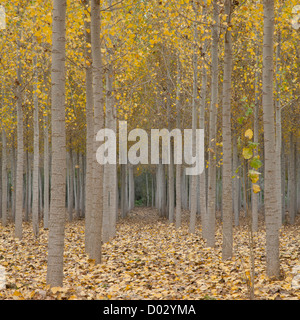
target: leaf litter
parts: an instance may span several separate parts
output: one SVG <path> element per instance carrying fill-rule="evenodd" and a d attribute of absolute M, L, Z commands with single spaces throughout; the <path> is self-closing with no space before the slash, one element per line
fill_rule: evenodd
<path fill-rule="evenodd" d="M 216 248 L 207 248 L 202 236 L 199 216 L 197 231 L 193 234 L 188 233 L 188 211 L 184 211 L 182 227 L 176 230 L 174 225 L 159 217 L 156 210 L 149 208 L 136 208 L 124 219 L 119 220 L 116 237 L 103 244 L 103 263 L 96 266 L 84 251 L 84 220 L 66 222 L 65 235 L 64 268 L 64 279 L 63 288 L 46 286 L 48 230 L 40 229 L 40 239 L 34 239 L 30 223 L 24 223 L 23 237 L 21 241 L 14 238 L 14 228 L 12 224 L 5 227 L 0 226 L 0 265 L 5 268 L 6 278 L 6 288 L 0 289 L 0 299 L 47 299 L 51 300 L 58 299 L 80 300 L 85 299 L 148 299 L 188 300 L 209 299 L 249 299 L 250 263 L 250 251 L 248 237 L 248 227 L 241 218 L 241 225 L 234 228 L 234 257 L 230 260 L 222 261 L 222 233 L 221 224 L 218 220 L 216 231 Z M 265 229 L 261 221 L 259 233 L 254 234 L 255 251 L 255 276 L 254 287 L 255 299 L 300 299 L 300 291 L 297 283 L 299 275 L 300 257 L 299 246 L 300 238 L 298 218 L 295 225 L 284 225 L 280 231 L 280 250 L 281 276 L 279 280 L 267 278 L 265 271 Z"/>

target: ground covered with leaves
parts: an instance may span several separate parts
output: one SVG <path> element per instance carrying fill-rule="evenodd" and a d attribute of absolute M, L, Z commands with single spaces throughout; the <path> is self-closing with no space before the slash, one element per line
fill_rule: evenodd
<path fill-rule="evenodd" d="M 0 265 L 6 269 L 6 288 L 0 291 L 0 299 L 151 299 L 249 299 L 249 290 L 250 268 L 248 230 L 246 223 L 242 221 L 241 226 L 234 228 L 234 258 L 229 261 L 222 261 L 222 235 L 221 224 L 217 223 L 216 248 L 206 248 L 199 226 L 195 234 L 188 234 L 188 213 L 186 213 L 182 228 L 177 231 L 173 225 L 158 217 L 157 211 L 147 208 L 136 208 L 127 218 L 119 221 L 117 228 L 117 236 L 108 243 L 103 244 L 103 264 L 95 265 L 84 252 L 84 221 L 81 220 L 66 224 L 64 267 L 64 286 L 52 288 L 46 285 L 48 231 L 41 229 L 39 240 L 34 239 L 30 223 L 24 223 L 24 235 L 21 241 L 14 239 L 14 228 L 12 224 L 5 228 L 0 225 Z M 255 282 L 254 287 L 255 299 L 300 299 L 300 290 L 292 287 L 292 282 L 295 277 L 293 270 L 300 265 L 300 254 L 299 250 L 300 238 L 299 218 L 296 224 L 281 227 L 280 235 L 281 279 L 267 279 L 265 271 L 265 231 L 262 224 L 258 233 L 254 235 L 255 245 Z"/>

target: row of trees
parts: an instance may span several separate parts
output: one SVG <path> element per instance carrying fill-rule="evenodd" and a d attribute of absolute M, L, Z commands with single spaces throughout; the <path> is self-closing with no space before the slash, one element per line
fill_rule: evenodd
<path fill-rule="evenodd" d="M 135 198 L 144 182 L 146 204 L 156 206 L 161 214 L 180 227 L 182 208 L 190 208 L 190 232 L 196 232 L 196 215 L 201 214 L 202 233 L 209 247 L 215 246 L 216 211 L 221 208 L 223 227 L 223 259 L 230 259 L 233 253 L 233 219 L 237 226 L 241 205 L 250 219 L 253 231 L 258 231 L 258 212 L 263 210 L 266 226 L 267 272 L 269 276 L 279 276 L 279 230 L 288 207 L 290 223 L 294 223 L 300 200 L 299 195 L 299 34 L 291 25 L 292 9 L 296 2 L 292 0 L 284 3 L 269 0 L 259 1 L 204 0 L 194 1 L 98 1 L 22 1 L 5 1 L 7 20 L 6 30 L 1 30 L 1 65 L 2 185 L 2 224 L 6 226 L 8 214 L 14 219 L 16 237 L 22 238 L 23 208 L 27 220 L 31 214 L 34 235 L 38 238 L 40 217 L 49 233 L 48 268 L 47 282 L 53 286 L 62 286 L 63 275 L 64 226 L 67 208 L 69 221 L 73 219 L 73 208 L 77 217 L 84 217 L 86 229 L 86 251 L 96 263 L 101 263 L 101 243 L 115 236 L 118 206 L 123 217 L 133 208 Z M 140 127 L 150 132 L 151 128 L 205 129 L 205 169 L 200 176 L 186 176 L 184 165 L 176 164 L 171 156 L 171 165 L 162 164 L 145 166 L 98 164 L 95 155 L 100 143 L 94 138 L 99 130 L 105 127 L 117 131 L 117 120 L 128 120 L 128 130 Z M 121 142 L 125 134 L 118 131 Z M 193 134 L 193 148 L 197 141 Z M 135 142 L 128 142 L 129 148 Z"/>

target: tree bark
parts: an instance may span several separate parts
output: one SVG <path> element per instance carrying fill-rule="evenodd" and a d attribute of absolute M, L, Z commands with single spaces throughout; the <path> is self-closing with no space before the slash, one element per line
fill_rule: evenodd
<path fill-rule="evenodd" d="M 52 65 L 51 70 L 52 92 L 51 120 L 52 128 L 52 154 L 51 177 L 51 193 L 50 216 L 48 248 L 47 283 L 53 287 L 63 285 L 63 264 L 64 242 L 65 211 L 66 175 L 66 144 L 65 121 L 65 51 L 66 37 L 65 39 L 66 30 L 65 26 L 66 20 L 66 0 L 53 0 L 52 51 Z"/>
<path fill-rule="evenodd" d="M 34 75 L 34 92 L 33 96 L 34 108 L 34 148 L 33 171 L 33 190 L 32 211 L 32 224 L 34 236 L 37 238 L 39 235 L 39 108 L 37 92 L 38 87 L 37 60 L 37 55 L 35 55 L 33 59 Z"/>
<path fill-rule="evenodd" d="M 181 171 L 182 171 L 181 167 L 182 168 L 181 164 L 176 164 L 176 196 L 176 215 L 175 219 L 176 223 L 175 225 L 177 229 L 181 227 L 182 205 L 182 192 L 181 188 L 182 178 L 181 180 L 182 175 Z M 181 127 L 180 123 L 181 101 L 180 102 L 181 94 L 181 67 L 179 58 L 179 54 L 178 53 L 177 62 L 177 67 L 176 88 L 176 120 L 177 128 L 180 129 Z"/>
<path fill-rule="evenodd" d="M 93 87 L 94 120 L 94 135 L 96 136 L 99 130 L 103 129 L 104 123 L 104 112 L 103 108 L 104 104 L 103 89 L 103 80 L 102 59 L 100 35 L 100 0 L 91 0 L 91 41 L 92 45 Z M 102 230 L 103 208 L 103 166 L 98 164 L 94 156 L 93 165 L 93 185 L 94 189 L 93 198 L 93 207 L 91 219 L 90 232 L 91 236 L 90 251 L 90 258 L 95 260 L 95 264 L 100 264 L 102 259 Z M 95 155 L 98 147 L 96 140 L 94 138 L 94 153 Z"/>
<path fill-rule="evenodd" d="M 293 132 L 291 130 L 289 140 L 290 145 L 289 164 L 289 173 L 288 177 L 289 181 L 289 215 L 290 223 L 293 224 L 295 223 L 296 211 L 296 192 L 297 188 L 296 181 L 296 158 L 296 151 Z"/>
<path fill-rule="evenodd" d="M 239 224 L 239 182 L 240 178 L 238 177 L 238 173 L 236 172 L 238 169 L 238 159 L 237 140 L 235 135 L 233 138 L 233 177 L 234 175 L 233 184 L 233 204 L 234 218 L 234 222 L 235 226 L 238 226 Z"/>
<path fill-rule="evenodd" d="M 276 189 L 276 183 L 274 183 L 274 177 L 276 177 L 276 163 L 275 140 L 274 112 L 273 89 L 273 75 L 274 71 L 273 58 L 274 11 L 274 0 L 263 0 L 264 16 L 264 26 L 263 49 L 263 113 L 264 135 L 265 166 L 264 189 L 266 232 L 266 269 L 268 277 L 279 277 L 280 272 L 279 255 L 279 237 L 278 222 L 279 212 Z"/>
<path fill-rule="evenodd" d="M 17 108 L 17 157 L 16 180 L 16 191 L 15 196 L 16 194 L 15 202 L 16 200 L 15 208 L 16 212 L 15 213 L 15 236 L 21 240 L 22 238 L 22 231 L 23 209 L 23 159 L 24 155 L 23 136 L 23 121 L 22 98 L 22 69 L 20 53 L 20 41 L 21 35 L 19 35 L 19 39 L 17 40 L 18 60 L 17 78 L 18 82 L 16 85 L 17 86 L 16 90 Z"/>
<path fill-rule="evenodd" d="M 7 193 L 7 145 L 6 132 L 4 128 L 2 130 L 2 183 L 2 224 L 4 228 L 7 224 L 7 198 L 8 194 Z"/>
<path fill-rule="evenodd" d="M 207 212 L 206 189 L 206 165 L 204 160 L 204 171 L 200 174 L 199 178 L 200 200 L 200 208 L 202 227 L 202 237 L 206 238 L 205 232 L 207 229 L 206 224 L 207 226 Z M 205 116 L 206 102 L 207 80 L 207 67 L 203 62 L 202 73 L 202 79 L 201 88 L 200 99 L 201 106 L 200 104 L 199 121 L 199 128 L 205 130 Z M 203 0 L 203 8 L 202 15 L 204 23 L 207 23 L 207 0 Z M 203 52 L 206 52 L 208 44 L 206 36 L 203 42 Z"/>
<path fill-rule="evenodd" d="M 90 47 L 91 45 L 91 27 L 90 23 L 86 18 L 84 23 L 85 27 L 85 38 L 86 44 L 85 48 L 86 62 L 85 76 L 86 76 L 85 82 L 86 94 L 86 161 L 85 190 L 85 203 L 86 207 L 85 212 L 85 249 L 86 253 L 90 253 L 90 247 L 89 249 L 90 240 L 90 236 L 91 216 L 93 208 L 93 142 L 94 138 L 93 99 L 93 82 L 92 59 L 92 55 Z M 90 0 L 84 0 L 85 9 L 85 15 L 88 16 L 88 10 L 90 6 Z"/>
<path fill-rule="evenodd" d="M 44 117 L 44 214 L 43 219 L 44 225 L 44 229 L 48 229 L 49 227 L 49 202 L 50 198 L 49 189 L 50 188 L 49 183 L 49 176 L 50 172 L 49 167 L 50 158 L 49 149 L 49 134 L 48 111 L 45 105 L 45 110 L 46 114 Z M 46 80 L 46 75 L 44 78 L 45 84 L 47 83 Z"/>
<path fill-rule="evenodd" d="M 194 17 L 195 21 L 193 24 L 193 57 L 192 61 L 193 65 L 193 82 L 192 105 L 192 151 L 193 155 L 197 156 L 196 153 L 196 139 L 197 119 L 198 113 L 197 115 L 198 93 L 198 69 L 197 52 L 197 48 L 198 34 L 197 27 L 198 11 L 194 0 L 192 4 L 193 6 L 193 10 L 195 15 Z M 190 191 L 191 199 L 191 209 L 190 216 L 189 233 L 195 233 L 196 225 L 197 203 L 197 185 L 198 175 L 191 175 L 191 187 Z"/>
<path fill-rule="evenodd" d="M 217 112 L 216 108 L 218 103 L 218 52 L 219 26 L 219 6 L 217 0 L 213 0 L 213 20 L 212 31 L 211 66 L 212 64 L 211 71 L 212 76 L 211 85 L 211 98 L 209 130 L 209 154 L 208 181 L 208 187 L 207 214 L 208 216 L 207 221 L 206 244 L 209 247 L 214 247 L 215 243 L 215 220 L 216 214 L 215 210 L 216 202 L 216 142 Z"/>
<path fill-rule="evenodd" d="M 223 154 L 222 193 L 223 224 L 223 236 L 222 257 L 223 261 L 232 258 L 233 242 L 233 232 L 232 201 L 232 161 L 231 138 L 231 86 L 232 64 L 232 47 L 231 32 L 228 27 L 225 33 L 224 65 L 223 82 L 223 121 L 222 126 L 223 148 Z M 227 17 L 227 25 L 230 26 L 231 22 L 231 0 L 225 0 L 225 14 Z"/>

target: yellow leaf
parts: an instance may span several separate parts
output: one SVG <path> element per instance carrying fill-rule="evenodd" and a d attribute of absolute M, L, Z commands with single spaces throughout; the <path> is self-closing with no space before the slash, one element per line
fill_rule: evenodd
<path fill-rule="evenodd" d="M 253 156 L 253 153 L 251 149 L 249 148 L 243 148 L 243 149 L 242 153 L 244 158 L 248 160 L 249 159 Z"/>
<path fill-rule="evenodd" d="M 245 136 L 246 137 L 249 139 L 252 139 L 253 135 L 253 131 L 251 129 L 248 129 L 247 131 L 246 129 Z"/>
<path fill-rule="evenodd" d="M 252 188 L 254 193 L 259 193 L 261 190 L 259 185 L 255 184 L 253 184 Z"/>
<path fill-rule="evenodd" d="M 63 291 L 61 287 L 53 287 L 50 289 L 53 294 L 56 294 L 58 292 Z"/>

